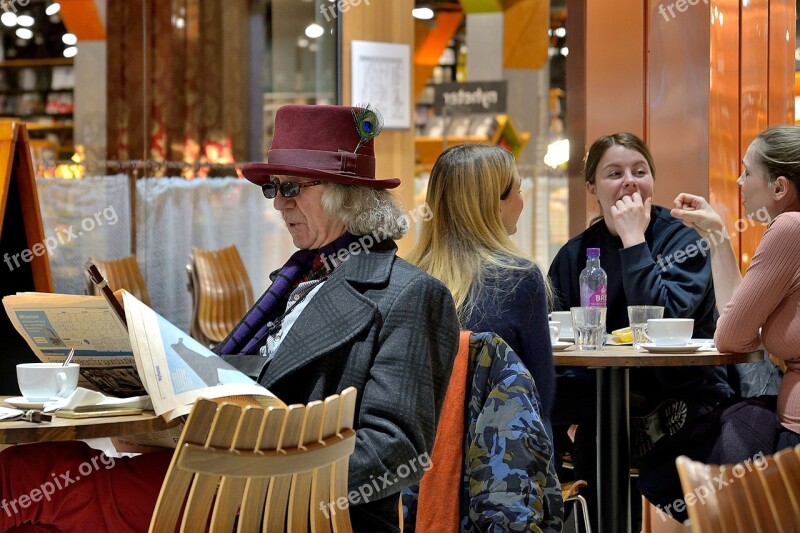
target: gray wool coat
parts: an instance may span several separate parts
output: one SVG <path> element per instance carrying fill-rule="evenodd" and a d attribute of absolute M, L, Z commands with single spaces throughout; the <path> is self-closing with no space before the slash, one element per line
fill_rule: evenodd
<path fill-rule="evenodd" d="M 396 256 L 397 248 L 392 241 L 385 242 L 366 251 L 351 255 L 332 274 L 305 308 L 280 345 L 271 363 L 265 366 L 264 357 L 253 355 L 226 355 L 224 358 L 256 379 L 287 404 L 320 400 L 354 385 L 358 392 L 355 420 L 357 443 L 349 464 L 350 510 L 354 529 L 358 531 L 396 531 L 398 522 L 397 503 L 400 490 L 418 483 L 433 445 L 436 426 L 457 348 L 459 327 L 452 297 L 443 284 Z"/>

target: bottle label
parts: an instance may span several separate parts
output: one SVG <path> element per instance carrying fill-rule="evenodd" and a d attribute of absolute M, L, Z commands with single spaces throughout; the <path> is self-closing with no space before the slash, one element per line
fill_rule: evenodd
<path fill-rule="evenodd" d="M 607 291 L 605 285 L 601 285 L 590 294 L 588 300 L 588 307 L 607 307 Z"/>

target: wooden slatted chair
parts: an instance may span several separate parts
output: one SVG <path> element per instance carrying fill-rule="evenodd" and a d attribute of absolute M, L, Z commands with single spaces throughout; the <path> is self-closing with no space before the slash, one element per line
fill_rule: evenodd
<path fill-rule="evenodd" d="M 572 501 L 574 506 L 579 506 L 582 512 L 582 517 L 584 525 L 584 530 L 588 533 L 592 532 L 587 502 L 583 496 L 579 494 L 579 489 L 587 485 L 586 480 L 578 480 L 574 481 L 570 481 L 561 483 L 562 497 L 565 504 Z"/>
<path fill-rule="evenodd" d="M 681 456 L 676 461 L 684 494 L 694 494 L 697 500 L 691 504 L 687 500 L 687 509 L 691 523 L 691 531 L 696 533 L 719 532 L 788 533 L 800 529 L 800 515 L 793 513 L 789 485 L 785 483 L 778 465 L 771 455 L 760 461 L 748 461 L 734 465 L 707 465 Z"/>
<path fill-rule="evenodd" d="M 687 502 L 687 510 L 693 533 L 722 533 L 728 529 L 723 527 L 716 491 L 708 489 L 708 485 L 719 472 L 712 472 L 712 465 L 707 465 L 703 463 L 691 460 L 683 455 L 675 459 L 684 494 L 696 494 L 696 490 L 703 493 L 710 492 L 704 498 L 702 503 L 694 502 Z M 735 519 L 731 516 L 723 517 L 732 521 Z M 730 523 L 735 526 L 735 522 Z"/>
<path fill-rule="evenodd" d="M 248 273 L 235 245 L 217 250 L 206 250 L 194 247 L 187 270 L 189 277 L 189 289 L 192 293 L 193 309 L 190 334 L 203 344 L 212 345 L 221 342 L 235 326 L 253 304 L 253 292 Z"/>
<path fill-rule="evenodd" d="M 215 400 L 198 400 L 188 418 L 159 495 L 150 526 L 150 532 L 175 531 L 178 524 L 182 531 L 242 532 L 259 531 L 271 532 L 300 531 L 347 533 L 352 531 L 347 503 L 347 483 L 348 461 L 356 445 L 353 424 L 357 390 L 351 387 L 339 394 L 305 405 L 263 408 L 249 398 L 223 398 Z"/>
<path fill-rule="evenodd" d="M 93 258 L 90 259 L 97 267 L 106 280 L 113 291 L 120 289 L 124 289 L 132 294 L 138 299 L 150 307 L 151 302 L 148 290 L 136 258 L 133 254 L 128 256 L 114 260 L 104 260 Z M 86 281 L 87 293 L 93 295 L 100 295 L 101 293 L 97 287 L 91 280 L 87 271 L 86 276 Z"/>
<path fill-rule="evenodd" d="M 778 533 L 796 533 L 800 528 L 800 515 L 791 512 L 793 508 L 792 499 L 789 493 L 789 487 L 785 482 L 779 466 L 773 457 L 769 457 L 765 467 L 757 471 L 765 492 L 771 514 L 775 524 L 771 531 Z M 800 474 L 795 470 L 794 475 Z M 794 452 L 790 448 L 788 452 Z"/>
<path fill-rule="evenodd" d="M 788 494 L 791 501 L 793 516 L 800 516 L 800 446 L 793 448 L 788 448 L 777 452 L 773 457 L 781 473 L 784 482 L 788 489 Z"/>

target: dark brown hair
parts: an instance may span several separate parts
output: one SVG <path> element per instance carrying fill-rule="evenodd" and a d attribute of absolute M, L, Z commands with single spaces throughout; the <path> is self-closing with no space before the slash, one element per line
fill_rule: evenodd
<path fill-rule="evenodd" d="M 588 152 L 584 164 L 584 176 L 586 183 L 595 184 L 595 176 L 598 164 L 606 151 L 614 145 L 619 145 L 637 151 L 644 157 L 650 168 L 650 172 L 654 180 L 656 174 L 653 159 L 648 147 L 640 138 L 633 134 L 625 132 L 621 132 L 610 135 L 603 136 L 599 138 L 593 143 Z"/>

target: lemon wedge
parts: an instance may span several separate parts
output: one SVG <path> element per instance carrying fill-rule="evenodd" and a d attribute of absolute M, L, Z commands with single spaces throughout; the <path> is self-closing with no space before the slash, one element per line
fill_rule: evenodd
<path fill-rule="evenodd" d="M 611 332 L 611 334 L 617 337 L 617 342 L 622 343 L 628 343 L 633 341 L 632 331 L 630 327 L 625 327 L 627 328 L 618 329 Z"/>

